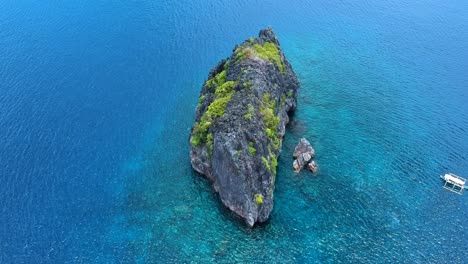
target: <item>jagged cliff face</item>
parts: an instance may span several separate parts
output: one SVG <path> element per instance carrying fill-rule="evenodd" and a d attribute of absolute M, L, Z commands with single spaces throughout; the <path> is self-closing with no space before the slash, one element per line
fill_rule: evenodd
<path fill-rule="evenodd" d="M 273 208 L 273 197 L 276 175 L 277 158 L 280 152 L 286 125 L 289 121 L 288 114 L 296 108 L 296 95 L 299 84 L 296 76 L 281 50 L 277 38 L 270 27 L 260 31 L 258 38 L 251 38 L 235 48 L 231 56 L 227 59 L 220 62 L 210 73 L 207 80 L 203 85 L 190 138 L 190 154 L 192 167 L 198 172 L 208 177 L 212 182 L 224 205 L 244 219 L 249 226 L 253 226 L 256 222 L 263 222 L 267 220 Z"/>

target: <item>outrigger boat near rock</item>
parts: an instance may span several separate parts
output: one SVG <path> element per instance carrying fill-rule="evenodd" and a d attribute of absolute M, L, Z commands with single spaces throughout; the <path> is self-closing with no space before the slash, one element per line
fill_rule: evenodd
<path fill-rule="evenodd" d="M 448 173 L 444 175 L 440 175 L 440 179 L 441 177 L 445 182 L 444 186 L 443 187 L 448 190 L 461 195 L 463 192 L 467 187 L 466 185 L 465 187 L 466 181 L 466 179 L 452 173 Z"/>

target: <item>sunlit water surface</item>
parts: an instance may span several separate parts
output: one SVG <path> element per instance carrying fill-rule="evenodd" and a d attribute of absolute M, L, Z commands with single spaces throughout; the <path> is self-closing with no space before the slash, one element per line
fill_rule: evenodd
<path fill-rule="evenodd" d="M 376 1 L 265 1 L 9 1 L 0 3 L 0 185 L 0 263 L 13 263 L 214 262 L 227 263 L 252 261 L 260 263 L 466 263 L 468 255 L 468 203 L 466 197 L 444 191 L 438 175 L 448 171 L 468 176 L 468 15 L 468 4 L 462 1 Z M 273 27 L 301 82 L 297 111 L 288 130 L 279 161 L 274 210 L 268 224 L 250 229 L 221 206 L 208 181 L 191 171 L 188 153 L 188 139 L 200 88 L 210 69 L 221 59 L 229 55 L 233 47 L 269 24 Z M 316 148 L 320 174 L 314 177 L 306 171 L 296 176 L 291 169 L 291 153 L 299 138 L 306 136 Z"/>

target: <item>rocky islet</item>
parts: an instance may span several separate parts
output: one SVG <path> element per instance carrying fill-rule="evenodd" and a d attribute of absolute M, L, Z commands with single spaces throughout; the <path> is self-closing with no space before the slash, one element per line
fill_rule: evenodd
<path fill-rule="evenodd" d="M 300 172 L 304 166 L 305 167 L 306 167 L 314 173 L 318 172 L 318 164 L 313 160 L 315 156 L 315 151 L 312 146 L 310 142 L 306 139 L 305 138 L 301 138 L 294 151 L 293 154 L 294 161 L 293 162 L 293 168 L 295 172 Z"/>
<path fill-rule="evenodd" d="M 277 159 L 280 153 L 286 125 L 289 121 L 289 115 L 296 109 L 296 97 L 299 86 L 297 77 L 281 49 L 278 39 L 271 28 L 262 29 L 257 38 L 250 38 L 234 48 L 230 57 L 221 61 L 209 74 L 208 79 L 202 87 L 190 137 L 190 155 L 192 167 L 198 172 L 210 179 L 223 204 L 243 219 L 250 226 L 267 220 L 273 208 L 273 195 L 275 186 Z"/>

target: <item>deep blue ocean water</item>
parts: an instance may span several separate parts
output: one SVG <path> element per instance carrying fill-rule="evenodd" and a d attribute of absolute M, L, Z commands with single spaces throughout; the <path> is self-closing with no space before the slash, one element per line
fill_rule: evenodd
<path fill-rule="evenodd" d="M 223 1 L 41 1 L 0 1 L 0 263 L 205 263 L 209 262 L 302 263 L 466 263 L 468 256 L 468 199 L 443 190 L 439 174 L 450 171 L 468 177 L 468 2 L 458 0 L 438 1 Z M 250 230 L 223 208 L 207 181 L 192 171 L 188 154 L 188 139 L 200 88 L 210 69 L 221 59 L 229 55 L 233 47 L 269 24 L 273 27 L 301 82 L 297 110 L 285 139 L 279 162 L 274 211 L 268 224 Z M 305 135 L 315 146 L 321 171 L 315 178 L 306 172 L 296 175 L 291 170 L 291 153 L 298 139 Z"/>

